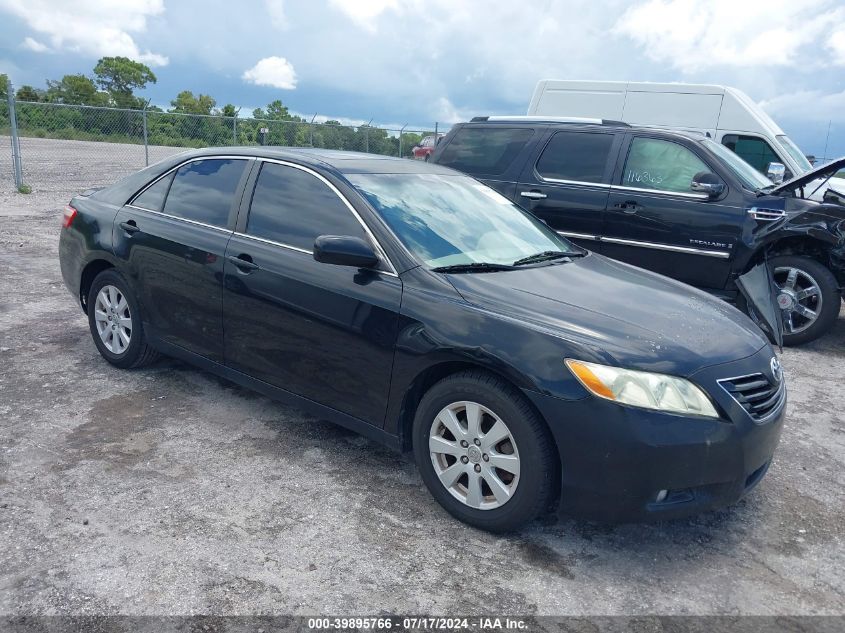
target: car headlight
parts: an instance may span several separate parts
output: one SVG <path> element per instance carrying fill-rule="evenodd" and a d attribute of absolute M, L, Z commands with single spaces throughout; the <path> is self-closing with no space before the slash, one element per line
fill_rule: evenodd
<path fill-rule="evenodd" d="M 697 386 L 685 379 L 662 374 L 630 370 L 571 359 L 565 359 L 565 363 L 586 389 L 596 396 L 623 404 L 638 407 L 674 413 L 712 418 L 720 417 L 708 396 Z"/>

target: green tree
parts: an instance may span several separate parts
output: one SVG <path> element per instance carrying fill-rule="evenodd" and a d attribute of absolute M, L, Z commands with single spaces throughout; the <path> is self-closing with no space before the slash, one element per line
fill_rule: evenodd
<path fill-rule="evenodd" d="M 232 104 L 228 103 L 223 106 L 220 112 L 224 117 L 233 117 L 237 116 L 237 112 L 235 106 Z"/>
<path fill-rule="evenodd" d="M 7 96 L 9 80 L 8 79 L 8 75 L 4 74 L 0 74 L 0 97 L 4 98 Z"/>
<path fill-rule="evenodd" d="M 295 118 L 290 115 L 287 107 L 281 102 L 283 101 L 277 99 L 267 105 L 267 114 L 266 118 L 274 120 L 292 120 Z"/>
<path fill-rule="evenodd" d="M 157 79 L 154 73 L 144 64 L 125 57 L 103 57 L 98 62 L 94 69 L 97 84 L 109 93 L 117 106 L 131 108 L 143 107 L 143 102 L 132 94 L 134 89 L 143 89 L 149 83 L 156 83 Z"/>
<path fill-rule="evenodd" d="M 93 80 L 82 74 L 66 75 L 59 81 L 47 80 L 48 89 L 46 95 L 47 101 L 66 104 L 101 106 L 108 105 L 108 94 L 98 91 Z"/>
<path fill-rule="evenodd" d="M 18 101 L 31 102 L 37 102 L 40 100 L 38 92 L 35 88 L 29 85 L 24 85 L 16 91 L 16 98 Z"/>
<path fill-rule="evenodd" d="M 175 99 L 171 101 L 172 112 L 176 112 L 188 114 L 195 114 L 210 115 L 217 102 L 211 96 L 200 94 L 196 96 L 189 90 L 184 90 L 179 93 Z"/>

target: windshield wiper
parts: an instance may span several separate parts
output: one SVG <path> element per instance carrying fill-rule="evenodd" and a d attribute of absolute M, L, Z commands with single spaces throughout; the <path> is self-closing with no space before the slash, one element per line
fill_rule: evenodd
<path fill-rule="evenodd" d="M 477 272 L 492 272 L 506 270 L 512 270 L 514 267 L 510 265 L 485 262 L 469 262 L 471 263 L 456 264 L 436 267 L 431 270 L 435 272 L 450 273 Z"/>
<path fill-rule="evenodd" d="M 513 262 L 513 266 L 518 266 L 552 260 L 565 258 L 580 257 L 585 256 L 586 252 L 562 251 L 544 251 L 517 260 Z"/>

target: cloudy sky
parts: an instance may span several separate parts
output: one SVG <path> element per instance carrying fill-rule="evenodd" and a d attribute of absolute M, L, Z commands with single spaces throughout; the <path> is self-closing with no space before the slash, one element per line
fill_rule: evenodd
<path fill-rule="evenodd" d="M 15 84 L 45 85 L 43 80 L 77 72 L 90 72 L 100 55 L 125 55 L 148 63 L 159 79 L 144 95 L 163 107 L 183 88 L 212 95 L 220 106 L 228 101 L 249 110 L 279 98 L 294 111 L 359 121 L 419 125 L 462 120 L 477 114 L 524 114 L 537 79 L 556 78 L 691 82 L 727 84 L 741 88 L 764 106 L 806 152 L 822 156 L 830 123 L 829 155 L 845 155 L 845 4 L 840 0 L 495 0 L 225 0 L 0 0 L 0 72 L 8 73 Z"/>

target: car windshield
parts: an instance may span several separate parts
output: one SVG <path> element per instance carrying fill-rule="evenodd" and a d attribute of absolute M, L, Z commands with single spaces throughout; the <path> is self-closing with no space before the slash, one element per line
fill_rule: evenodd
<path fill-rule="evenodd" d="M 798 165 L 804 174 L 814 168 L 806 157 L 794 143 L 785 135 L 779 135 L 775 137 L 779 143 L 790 156 Z"/>
<path fill-rule="evenodd" d="M 403 244 L 426 265 L 433 268 L 477 264 L 509 266 L 524 258 L 551 251 L 582 253 L 581 249 L 553 231 L 494 190 L 466 176 L 423 174 L 351 174 L 346 177 L 359 192 L 363 194 Z"/>
<path fill-rule="evenodd" d="M 732 151 L 726 147 L 709 139 L 705 139 L 701 142 L 722 160 L 740 180 L 745 188 L 754 191 L 773 186 L 773 183 L 765 176 L 759 172 Z"/>

